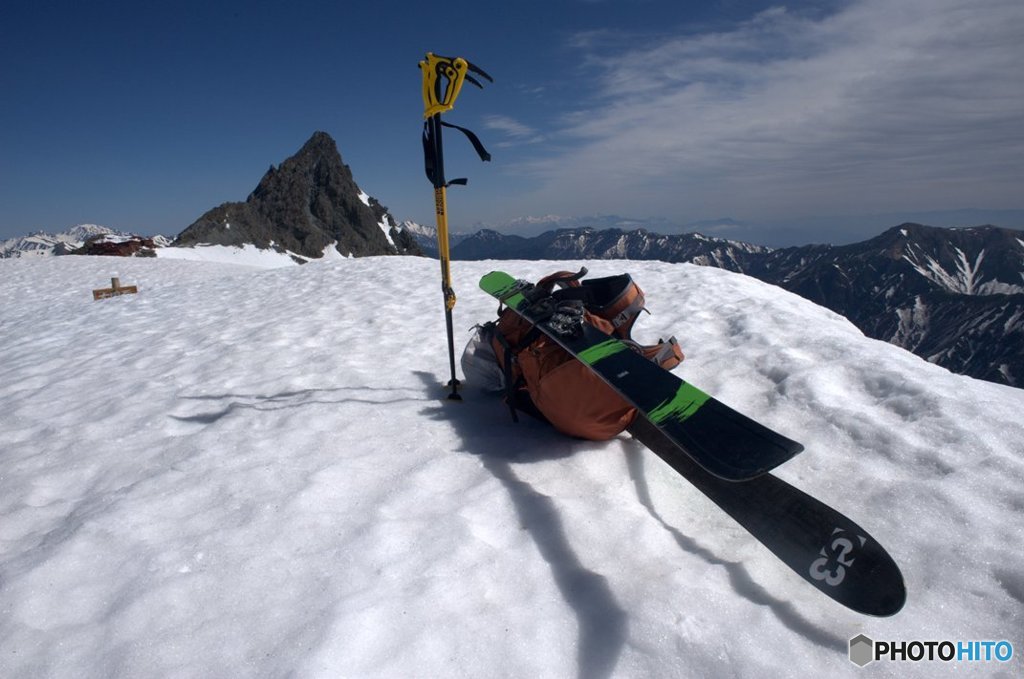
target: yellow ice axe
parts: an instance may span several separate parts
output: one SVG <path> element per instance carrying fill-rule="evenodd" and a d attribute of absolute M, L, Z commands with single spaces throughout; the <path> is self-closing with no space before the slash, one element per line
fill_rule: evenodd
<path fill-rule="evenodd" d="M 457 390 L 459 385 L 455 370 L 454 345 L 452 311 L 457 300 L 451 284 L 446 188 L 451 185 L 465 185 L 467 180 L 463 178 L 449 180 L 445 179 L 442 137 L 443 126 L 456 129 L 465 134 L 482 160 L 487 161 L 491 158 L 475 134 L 468 129 L 442 122 L 440 115 L 452 109 L 464 83 L 468 81 L 482 89 L 482 84 L 469 73 L 473 73 L 493 82 L 492 78 L 482 70 L 461 57 L 443 57 L 428 52 L 424 60 L 418 63 L 422 73 L 422 87 L 424 106 L 424 118 L 423 143 L 426 173 L 434 188 L 437 239 L 442 278 L 442 290 L 444 298 L 451 379 L 449 385 L 453 389 L 447 398 L 454 400 L 462 399 Z"/>

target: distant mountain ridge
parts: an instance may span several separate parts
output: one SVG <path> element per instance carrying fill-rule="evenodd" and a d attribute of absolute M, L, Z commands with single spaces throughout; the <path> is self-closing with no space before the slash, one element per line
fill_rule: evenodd
<path fill-rule="evenodd" d="M 170 245 L 171 240 L 161 235 L 147 237 L 94 224 L 80 224 L 58 233 L 37 232 L 26 236 L 0 241 L 0 258 L 38 257 L 57 256 L 73 254 L 123 254 L 117 250 L 136 250 L 135 245 L 142 244 L 148 251 L 145 255 L 152 256 L 153 249 Z"/>
<path fill-rule="evenodd" d="M 29 235 L 0 241 L 0 258 L 34 257 L 68 253 L 83 246 L 90 237 L 111 235 L 127 237 L 133 235 L 103 226 L 92 224 L 80 224 L 58 233 L 48 233 L 40 231 Z"/>
<path fill-rule="evenodd" d="M 528 238 L 485 230 L 453 239 L 452 258 L 458 260 L 506 259 L 628 259 L 694 263 L 746 274 L 782 287 L 844 315 L 869 336 L 896 344 L 955 372 L 1014 386 L 1024 386 L 1024 232 L 996 227 L 942 228 L 909 223 L 896 226 L 867 241 L 844 246 L 814 245 L 775 249 L 697 234 L 661 235 L 642 229 L 559 229 Z M 434 239 L 431 229 L 419 227 L 417 238 Z M 436 247 L 425 241 L 423 250 L 436 253 Z"/>
<path fill-rule="evenodd" d="M 508 248 L 515 259 L 630 259 L 687 262 L 741 271 L 749 257 L 770 252 L 769 248 L 736 241 L 707 237 L 697 233 L 663 235 L 640 229 L 629 231 L 618 229 L 599 230 L 587 227 L 580 229 L 563 229 L 545 233 L 533 238 L 503 237 L 495 232 L 482 231 L 464 239 L 453 248 L 453 258 L 472 260 L 497 258 L 501 248 Z"/>
<path fill-rule="evenodd" d="M 664 235 L 638 228 L 629 231 L 617 228 L 600 229 L 588 226 L 579 228 L 561 228 L 530 237 L 502 233 L 485 228 L 472 234 L 450 234 L 451 257 L 457 260 L 509 259 L 629 259 L 689 262 L 741 271 L 746 267 L 749 256 L 769 253 L 771 248 L 738 241 L 704 236 L 699 233 L 691 233 Z M 425 254 L 437 257 L 436 234 L 432 227 L 414 225 L 406 228 L 417 240 Z"/>
<path fill-rule="evenodd" d="M 420 224 L 406 220 L 399 225 L 399 229 L 408 234 L 416 243 L 422 253 L 427 256 L 434 258 L 438 257 L 437 234 L 435 227 Z M 473 234 L 458 232 L 449 232 L 449 246 L 452 247 Z"/>

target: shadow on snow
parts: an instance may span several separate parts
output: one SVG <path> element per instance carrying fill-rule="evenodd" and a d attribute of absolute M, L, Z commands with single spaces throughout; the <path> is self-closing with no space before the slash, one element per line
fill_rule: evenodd
<path fill-rule="evenodd" d="M 483 465 L 506 488 L 524 527 L 530 534 L 549 566 L 562 595 L 577 617 L 580 629 L 579 676 L 607 676 L 614 670 L 618 657 L 628 638 L 628 614 L 616 600 L 604 577 L 585 568 L 573 551 L 553 501 L 514 473 L 514 465 L 563 458 L 579 450 L 579 443 L 558 433 L 549 426 L 522 415 L 510 442 L 507 427 L 496 425 L 503 419 L 508 422 L 507 409 L 498 397 L 470 391 L 466 400 L 428 409 L 426 415 L 450 422 L 462 441 L 464 450 L 479 457 Z M 652 455 L 641 443 L 631 439 L 626 442 L 626 462 L 638 501 L 655 521 L 668 531 L 682 550 L 724 569 L 736 594 L 759 606 L 767 607 L 783 626 L 815 645 L 841 653 L 846 653 L 847 640 L 804 617 L 791 602 L 773 595 L 757 582 L 744 563 L 727 560 L 665 521 L 654 505 L 646 478 L 644 454 Z M 436 376 L 417 371 L 429 391 L 442 394 Z"/>
<path fill-rule="evenodd" d="M 792 603 L 772 595 L 763 587 L 757 583 L 743 563 L 724 559 L 665 521 L 655 507 L 650 492 L 645 473 L 644 456 L 646 449 L 639 441 L 632 440 L 626 454 L 627 463 L 631 479 L 636 489 L 638 499 L 648 512 L 664 529 L 670 533 L 680 548 L 710 564 L 723 567 L 728 575 L 731 587 L 738 594 L 755 604 L 768 607 L 779 621 L 790 630 L 816 645 L 846 654 L 848 641 L 804 618 Z M 785 570 L 785 566 L 779 562 L 779 567 Z"/>
<path fill-rule="evenodd" d="M 605 577 L 585 567 L 573 549 L 562 522 L 555 501 L 515 474 L 514 465 L 561 458 L 572 454 L 577 447 L 573 441 L 559 434 L 548 426 L 524 417 L 516 428 L 514 439 L 508 436 L 508 414 L 500 399 L 470 391 L 470 398 L 460 402 L 449 402 L 425 410 L 424 414 L 450 423 L 462 440 L 463 450 L 478 457 L 482 464 L 506 489 L 522 526 L 529 534 L 549 567 L 561 595 L 577 619 L 579 632 L 578 655 L 578 675 L 581 679 L 606 677 L 612 674 L 628 637 L 626 612 L 616 599 Z M 434 375 L 416 372 L 430 391 L 438 390 L 438 381 Z"/>

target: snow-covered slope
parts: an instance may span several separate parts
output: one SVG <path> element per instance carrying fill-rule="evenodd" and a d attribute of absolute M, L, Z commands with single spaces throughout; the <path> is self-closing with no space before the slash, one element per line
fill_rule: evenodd
<path fill-rule="evenodd" d="M 779 475 L 851 516 L 890 549 L 908 580 L 909 603 L 894 619 L 871 619 L 849 612 L 806 585 L 657 458 L 626 436 L 603 444 L 567 439 L 537 422 L 512 423 L 501 401 L 467 387 L 463 403 L 444 401 L 447 360 L 436 261 L 414 258 L 363 258 L 265 270 L 207 262 L 93 257 L 0 260 L 0 677 L 476 677 L 945 676 L 957 663 L 876 663 L 862 671 L 847 660 L 847 640 L 861 632 L 875 639 L 1011 640 L 1018 653 L 1012 661 L 974 669 L 1018 677 L 1024 625 L 1024 501 L 1024 392 L 952 374 L 887 343 L 870 340 L 834 313 L 744 276 L 706 267 L 650 262 L 590 263 L 594 276 L 629 270 L 644 288 L 651 310 L 634 331 L 640 341 L 676 333 L 689 358 L 676 372 L 742 411 L 803 442 L 808 450 L 782 467 Z M 492 267 L 533 278 L 578 262 L 456 262 L 456 324 L 461 345 L 471 324 L 492 318 L 495 304 L 475 284 Z M 115 275 L 140 293 L 93 303 L 89 292 Z"/>
<path fill-rule="evenodd" d="M 233 246 L 199 244 L 195 246 L 185 247 L 167 246 L 156 251 L 156 256 L 162 259 L 184 260 L 214 263 L 219 262 L 232 265 L 240 265 L 258 268 L 272 268 L 296 266 L 308 260 L 291 252 L 280 252 L 272 247 L 263 250 L 250 243 L 239 247 Z M 332 246 L 324 249 L 324 257 L 330 259 L 338 259 L 343 257 Z"/>

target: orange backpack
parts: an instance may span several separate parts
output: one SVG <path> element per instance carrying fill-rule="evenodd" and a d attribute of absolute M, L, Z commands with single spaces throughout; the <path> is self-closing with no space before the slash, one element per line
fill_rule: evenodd
<path fill-rule="evenodd" d="M 500 310 L 498 321 L 485 325 L 483 330 L 490 331 L 490 343 L 503 374 L 506 398 L 514 420 L 518 409 L 547 421 L 563 433 L 591 440 L 604 440 L 614 437 L 628 427 L 636 417 L 636 409 L 609 386 L 588 366 L 576 359 L 553 340 L 511 309 Z M 536 286 L 552 296 L 557 303 L 578 300 L 583 305 L 583 321 L 621 340 L 639 353 L 667 369 L 672 369 L 685 358 L 674 336 L 644 347 L 631 340 L 631 330 L 644 305 L 644 294 L 628 274 L 580 281 L 586 273 L 586 268 L 577 273 L 559 271 L 540 280 Z"/>

